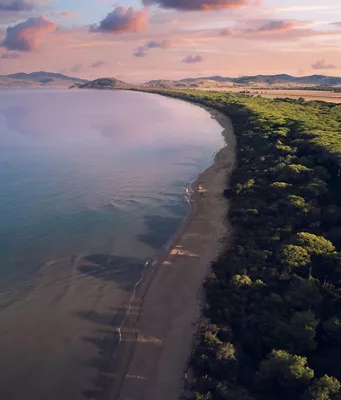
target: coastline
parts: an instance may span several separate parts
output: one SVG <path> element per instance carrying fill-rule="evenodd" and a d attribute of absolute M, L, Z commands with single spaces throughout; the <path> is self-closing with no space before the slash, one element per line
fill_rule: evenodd
<path fill-rule="evenodd" d="M 159 400 L 175 400 L 186 395 L 190 373 L 187 369 L 193 346 L 202 318 L 201 312 L 204 300 L 203 283 L 210 270 L 210 266 L 221 250 L 221 238 L 227 239 L 231 234 L 231 229 L 226 219 L 228 200 L 223 197 L 223 191 L 227 186 L 228 179 L 234 167 L 236 154 L 235 149 L 236 141 L 231 120 L 220 112 L 203 106 L 222 127 L 226 145 L 215 155 L 214 162 L 208 169 L 204 170 L 192 184 L 189 214 L 173 238 L 169 247 L 152 266 L 144 271 L 144 276 L 129 303 L 129 311 L 119 332 L 120 342 L 111 360 L 113 384 L 106 398 L 118 400 L 138 399 Z"/>

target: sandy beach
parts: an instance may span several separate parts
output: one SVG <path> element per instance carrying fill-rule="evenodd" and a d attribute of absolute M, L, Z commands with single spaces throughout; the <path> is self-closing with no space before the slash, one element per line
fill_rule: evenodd
<path fill-rule="evenodd" d="M 216 154 L 214 165 L 202 172 L 192 186 L 191 205 L 190 214 L 174 238 L 168 252 L 159 261 L 157 265 L 146 271 L 146 275 L 138 289 L 130 307 L 130 312 L 121 331 L 122 339 L 114 354 L 112 365 L 118 365 L 112 372 L 114 383 L 107 398 L 119 400 L 175 400 L 185 396 L 185 387 L 189 386 L 190 371 L 188 371 L 188 363 L 201 319 L 201 312 L 204 296 L 202 283 L 209 272 L 211 264 L 221 249 L 221 238 L 230 236 L 231 230 L 226 221 L 228 202 L 223 196 L 223 191 L 226 187 L 228 177 L 234 166 L 236 141 L 230 119 L 214 110 L 208 110 L 224 129 L 223 135 L 226 139 L 226 146 Z"/>

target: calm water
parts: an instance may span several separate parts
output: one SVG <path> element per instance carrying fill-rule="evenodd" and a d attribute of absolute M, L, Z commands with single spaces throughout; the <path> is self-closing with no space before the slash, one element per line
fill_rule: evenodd
<path fill-rule="evenodd" d="M 211 163 L 213 154 L 224 145 L 220 127 L 206 111 L 187 103 L 154 95 L 129 92 L 48 90 L 0 91 L 0 397 L 9 400 L 26 399 L 73 400 L 100 397 L 103 383 L 98 381 L 98 373 L 105 358 L 105 337 L 112 329 L 112 321 L 140 275 L 143 265 L 167 243 L 188 212 L 185 191 L 186 185 Z"/>

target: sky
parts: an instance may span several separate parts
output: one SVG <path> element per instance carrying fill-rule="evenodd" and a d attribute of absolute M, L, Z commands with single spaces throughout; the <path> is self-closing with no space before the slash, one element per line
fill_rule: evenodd
<path fill-rule="evenodd" d="M 0 0 L 0 74 L 38 71 L 42 70 L 90 79 L 101 77 L 113 77 L 130 82 L 144 82 L 154 79 L 177 79 L 217 75 L 235 77 L 246 75 L 286 73 L 296 76 L 318 74 L 341 76 L 341 0 L 133 0 L 77 0 Z"/>

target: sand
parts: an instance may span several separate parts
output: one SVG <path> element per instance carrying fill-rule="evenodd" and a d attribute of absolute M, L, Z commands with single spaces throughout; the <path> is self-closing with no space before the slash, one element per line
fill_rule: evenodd
<path fill-rule="evenodd" d="M 192 187 L 193 191 L 191 198 L 191 213 L 175 236 L 169 250 L 154 267 L 148 270 L 144 279 L 138 288 L 129 313 L 122 330 L 122 340 L 116 350 L 112 364 L 116 366 L 112 372 L 114 383 L 107 398 L 113 400 L 176 400 L 186 395 L 184 388 L 189 386 L 189 376 L 188 363 L 201 319 L 201 313 L 204 297 L 202 283 L 209 273 L 211 263 L 221 250 L 222 238 L 226 238 L 232 233 L 226 217 L 228 202 L 223 196 L 223 191 L 227 186 L 227 179 L 233 168 L 235 160 L 235 149 L 236 143 L 232 125 L 229 119 L 213 110 L 209 110 L 214 118 L 223 126 L 227 145 L 216 156 L 214 164 L 200 175 Z"/>

